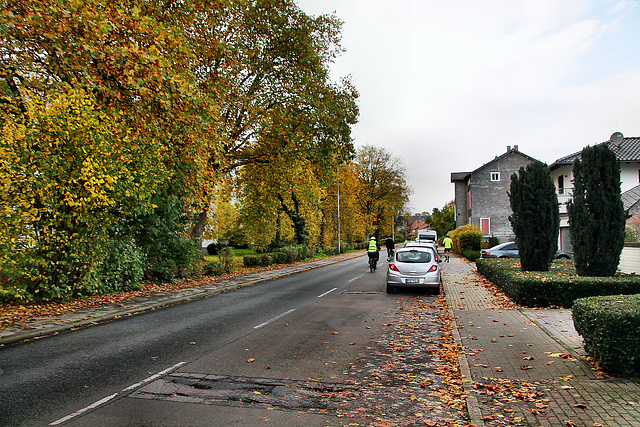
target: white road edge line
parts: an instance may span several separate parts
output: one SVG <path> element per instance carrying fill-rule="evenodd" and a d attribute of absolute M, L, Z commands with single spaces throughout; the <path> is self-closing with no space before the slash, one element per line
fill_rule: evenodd
<path fill-rule="evenodd" d="M 54 426 L 59 425 L 83 414 L 116 398 L 121 394 L 129 391 L 155 380 L 180 367 L 186 364 L 186 362 L 180 362 L 168 368 L 141 381 L 122 390 L 121 392 L 115 393 L 100 400 L 90 405 L 71 414 L 49 424 L 49 426 Z"/>
<path fill-rule="evenodd" d="M 318 296 L 318 298 L 321 298 L 337 290 L 339 288 L 334 288 Z"/>
<path fill-rule="evenodd" d="M 295 311 L 297 310 L 295 309 L 291 309 L 286 312 L 279 315 L 263 323 L 253 327 L 255 328 L 253 329 L 258 329 L 268 325 L 282 318 Z"/>

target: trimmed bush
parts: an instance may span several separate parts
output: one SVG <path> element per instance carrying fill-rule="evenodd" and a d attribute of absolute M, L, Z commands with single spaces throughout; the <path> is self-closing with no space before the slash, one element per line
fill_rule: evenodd
<path fill-rule="evenodd" d="M 283 248 L 282 247 L 282 252 L 286 254 L 287 258 L 286 263 L 294 263 L 298 258 L 298 251 L 296 247 L 292 246 L 288 246 Z"/>
<path fill-rule="evenodd" d="M 640 293 L 640 276 L 628 275 L 609 277 L 597 277 L 577 276 L 573 268 L 564 268 L 568 263 L 573 264 L 570 262 L 557 260 L 552 263 L 550 272 L 524 272 L 520 270 L 519 260 L 509 259 L 477 259 L 476 264 L 478 271 L 511 297 L 518 304 L 530 307 L 548 307 L 552 306 L 571 307 L 576 299 L 585 297 L 624 294 L 628 295 Z M 563 272 L 557 271 L 562 268 Z"/>
<path fill-rule="evenodd" d="M 286 264 L 288 258 L 286 253 L 282 252 L 275 252 L 271 254 L 273 258 L 274 263 L 279 264 Z"/>
<path fill-rule="evenodd" d="M 331 256 L 338 255 L 338 248 L 336 247 L 325 247 L 323 251 L 327 256 Z"/>
<path fill-rule="evenodd" d="M 205 275 L 216 276 L 220 276 L 224 274 L 225 274 L 225 272 L 224 267 L 222 263 L 218 261 L 212 261 L 207 263 L 206 263 L 203 268 L 203 272 Z"/>
<path fill-rule="evenodd" d="M 573 306 L 572 313 L 576 330 L 583 338 L 586 350 L 592 358 L 596 360 L 602 368 L 609 372 L 629 375 L 640 372 L 640 295 L 615 295 L 613 296 L 595 297 L 578 299 Z"/>
<path fill-rule="evenodd" d="M 259 260 L 257 255 L 245 255 L 243 258 L 243 263 L 244 267 L 248 267 L 248 268 L 257 266 L 259 264 Z"/>
<path fill-rule="evenodd" d="M 470 261 L 473 262 L 480 258 L 480 251 L 478 251 L 471 249 L 464 249 L 462 253 L 463 256 Z"/>
<path fill-rule="evenodd" d="M 480 228 L 471 224 L 467 224 L 449 232 L 448 233 L 453 241 L 453 251 L 462 255 L 465 249 L 470 249 L 476 251 L 480 251 L 482 239 L 484 235 Z"/>
<path fill-rule="evenodd" d="M 273 257 L 269 254 L 262 254 L 258 256 L 259 260 L 259 264 L 262 266 L 269 266 L 273 265 Z"/>

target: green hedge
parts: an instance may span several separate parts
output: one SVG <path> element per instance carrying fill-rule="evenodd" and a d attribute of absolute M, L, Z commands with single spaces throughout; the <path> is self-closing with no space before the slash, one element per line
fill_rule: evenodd
<path fill-rule="evenodd" d="M 609 372 L 628 375 L 640 372 L 640 295 L 614 295 L 577 299 L 572 308 L 572 313 L 576 331 L 583 337 L 585 349 L 593 359 L 597 361 L 603 369 Z"/>
<path fill-rule="evenodd" d="M 567 269 L 567 261 L 553 261 L 549 272 L 524 272 L 520 270 L 519 260 L 507 259 L 478 259 L 476 263 L 478 271 L 511 297 L 518 304 L 531 307 L 548 307 L 552 306 L 571 307 L 576 299 L 584 297 L 640 293 L 640 276 L 631 275 L 610 277 L 595 277 L 577 276 L 571 267 L 572 261 Z"/>

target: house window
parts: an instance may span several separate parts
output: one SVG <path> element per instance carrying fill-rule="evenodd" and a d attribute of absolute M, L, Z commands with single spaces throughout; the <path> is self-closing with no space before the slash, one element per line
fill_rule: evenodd
<path fill-rule="evenodd" d="M 559 177 L 558 175 L 558 194 L 562 195 L 563 193 L 564 195 L 564 175 L 560 175 Z"/>
<path fill-rule="evenodd" d="M 480 227 L 483 233 L 483 234 L 488 235 L 490 234 L 490 218 L 481 218 L 480 221 Z"/>
<path fill-rule="evenodd" d="M 491 172 L 491 181 L 495 182 L 500 181 L 500 172 Z"/>

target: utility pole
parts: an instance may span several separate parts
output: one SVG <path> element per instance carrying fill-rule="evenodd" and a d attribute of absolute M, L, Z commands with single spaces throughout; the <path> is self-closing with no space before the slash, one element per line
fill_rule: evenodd
<path fill-rule="evenodd" d="M 338 252 L 340 255 L 341 251 L 341 240 L 340 219 L 340 187 L 339 172 L 339 168 L 338 166 L 337 173 L 337 208 L 338 230 Z"/>

